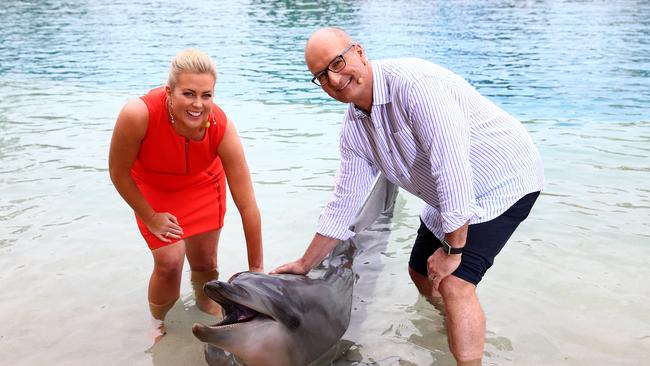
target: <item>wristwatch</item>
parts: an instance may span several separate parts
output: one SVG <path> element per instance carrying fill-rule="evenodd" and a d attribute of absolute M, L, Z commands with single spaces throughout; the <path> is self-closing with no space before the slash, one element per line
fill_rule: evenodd
<path fill-rule="evenodd" d="M 463 250 L 463 247 L 459 248 L 455 248 L 453 247 L 447 242 L 443 239 L 442 241 L 441 239 L 442 247 L 443 251 L 448 255 L 458 254 L 462 254 Z"/>

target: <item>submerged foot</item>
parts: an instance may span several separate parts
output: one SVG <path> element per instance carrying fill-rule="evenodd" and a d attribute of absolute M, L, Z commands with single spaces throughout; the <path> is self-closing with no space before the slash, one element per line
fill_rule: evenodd
<path fill-rule="evenodd" d="M 165 324 L 164 326 L 164 321 L 158 319 L 152 318 L 149 332 L 150 334 L 150 338 L 153 342 L 153 346 L 154 345 L 166 334 Z"/>
<path fill-rule="evenodd" d="M 439 293 L 435 292 L 432 296 L 424 298 L 438 311 L 441 316 L 446 317 L 446 311 L 443 298 L 442 297 Z"/>
<path fill-rule="evenodd" d="M 196 301 L 197 308 L 203 312 L 214 316 L 220 319 L 222 318 L 222 309 L 220 305 L 213 301 L 208 298 L 203 298 Z"/>

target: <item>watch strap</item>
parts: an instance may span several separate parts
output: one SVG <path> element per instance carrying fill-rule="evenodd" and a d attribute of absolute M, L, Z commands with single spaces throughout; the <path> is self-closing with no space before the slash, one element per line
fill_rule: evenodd
<path fill-rule="evenodd" d="M 463 248 L 455 248 L 453 247 L 447 242 L 443 239 L 444 240 L 441 240 L 443 252 L 444 251 L 447 255 L 462 254 L 463 250 Z"/>

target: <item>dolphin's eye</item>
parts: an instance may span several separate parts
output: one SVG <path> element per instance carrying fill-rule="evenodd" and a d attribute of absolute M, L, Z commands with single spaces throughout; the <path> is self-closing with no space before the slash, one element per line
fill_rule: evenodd
<path fill-rule="evenodd" d="M 299 327 L 301 322 L 299 318 L 295 316 L 292 316 L 288 319 L 286 324 L 289 329 L 295 329 Z"/>

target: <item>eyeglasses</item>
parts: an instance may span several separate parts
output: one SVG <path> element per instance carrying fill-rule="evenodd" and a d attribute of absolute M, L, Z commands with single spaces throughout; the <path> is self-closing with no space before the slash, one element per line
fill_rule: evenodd
<path fill-rule="evenodd" d="M 351 44 L 344 49 L 341 53 L 331 60 L 326 68 L 319 72 L 312 78 L 311 82 L 321 87 L 325 85 L 329 82 L 329 71 L 334 73 L 338 73 L 343 70 L 346 66 L 346 62 L 343 56 L 356 44 Z"/>

